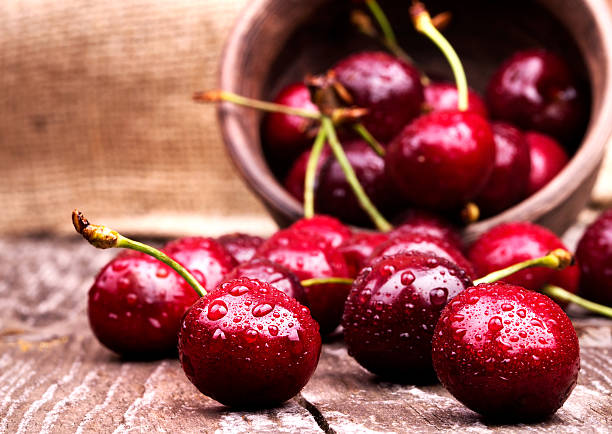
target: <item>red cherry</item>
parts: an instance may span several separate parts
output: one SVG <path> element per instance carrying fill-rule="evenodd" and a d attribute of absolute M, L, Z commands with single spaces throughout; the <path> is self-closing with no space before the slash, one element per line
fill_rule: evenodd
<path fill-rule="evenodd" d="M 527 190 L 527 194 L 531 195 L 542 188 L 558 174 L 565 166 L 569 160 L 565 151 L 557 141 L 546 135 L 535 132 L 526 132 L 525 137 L 529 147 L 531 165 L 531 169 L 528 177 L 529 181 Z"/>
<path fill-rule="evenodd" d="M 311 218 L 303 218 L 297 221 L 293 225 L 289 226 L 291 230 L 300 231 L 313 236 L 322 238 L 333 247 L 336 248 L 344 241 L 350 238 L 352 234 L 349 228 L 346 226 L 339 220 L 333 217 L 324 215 L 317 215 Z"/>
<path fill-rule="evenodd" d="M 93 332 L 100 342 L 109 349 L 121 355 L 140 358 L 163 357 L 176 351 L 177 335 L 181 319 L 186 310 L 198 299 L 197 293 L 173 270 L 147 255 L 134 252 L 123 252 L 104 267 L 98 275 L 88 294 L 88 317 Z"/>
<path fill-rule="evenodd" d="M 188 378 L 201 392 L 225 405 L 236 407 L 268 407 L 280 404 L 296 395 L 308 381 L 315 369 L 320 355 L 321 343 L 318 327 L 306 308 L 290 297 L 266 283 L 242 278 L 223 283 L 216 290 L 201 298 L 188 310 L 183 320 L 179 336 L 179 353 L 182 366 Z"/>
<path fill-rule="evenodd" d="M 217 238 L 217 240 L 230 254 L 238 264 L 250 261 L 254 256 L 257 249 L 265 240 L 261 237 L 243 233 L 232 233 L 223 235 Z"/>
<path fill-rule="evenodd" d="M 524 129 L 532 129 L 556 136 L 561 139 L 574 136 L 582 125 L 585 113 L 580 92 L 577 83 L 565 61 L 557 55 L 545 50 L 528 50 L 517 52 L 502 64 L 492 77 L 488 85 L 487 98 L 492 117 L 510 122 Z"/>
<path fill-rule="evenodd" d="M 494 140 L 496 149 L 494 166 L 491 176 L 483 189 L 475 199 L 483 215 L 493 215 L 517 203 L 526 196 L 530 175 L 530 148 L 522 133 L 511 125 L 500 122 L 493 122 L 492 127 Z"/>
<path fill-rule="evenodd" d="M 424 88 L 425 105 L 433 111 L 438 111 L 455 110 L 458 105 L 458 94 L 456 84 L 448 82 L 432 82 Z M 473 89 L 468 89 L 468 110 L 478 114 L 486 119 L 488 115 L 486 106 L 481 97 Z"/>
<path fill-rule="evenodd" d="M 599 218 L 588 227 L 579 242 L 576 253 L 581 272 L 580 281 L 580 293 L 588 299 L 608 306 L 612 306 L 612 210 L 607 210 L 599 216 Z"/>
<path fill-rule="evenodd" d="M 363 366 L 370 371 L 383 377 L 421 382 L 433 377 L 431 358 L 431 342 L 433 331 L 441 311 L 448 301 L 473 283 L 466 273 L 455 264 L 442 258 L 417 252 L 407 252 L 378 258 L 361 272 L 354 283 L 346 303 L 343 319 L 344 337 L 349 353 Z"/>
<path fill-rule="evenodd" d="M 226 281 L 241 278 L 255 279 L 267 283 L 303 304 L 305 303 L 305 297 L 304 290 L 297 276 L 286 268 L 279 264 L 264 258 L 256 258 L 247 262 L 240 264 L 227 274 L 224 279 Z"/>
<path fill-rule="evenodd" d="M 418 70 L 412 66 L 395 57 L 383 52 L 361 52 L 347 57 L 336 64 L 333 69 L 340 83 L 347 89 L 354 99 L 354 105 L 369 109 L 369 113 L 363 120 L 365 127 L 379 140 L 383 142 L 389 140 L 400 131 L 403 126 L 420 113 L 423 100 L 423 91 Z"/>
<path fill-rule="evenodd" d="M 375 232 L 355 232 L 350 239 L 344 241 L 338 248 L 339 251 L 343 256 L 348 266 L 350 277 L 356 277 L 362 268 L 366 266 L 369 258 L 377 246 L 389 239 L 389 235 L 385 233 Z"/>
<path fill-rule="evenodd" d="M 576 384 L 580 364 L 578 339 L 571 322 L 565 313 L 550 299 L 544 295 L 505 283 L 480 284 L 466 290 L 454 298 L 443 311 L 435 329 L 432 345 L 433 366 L 440 380 L 452 395 L 469 408 L 487 417 L 509 420 L 514 422 L 544 418 L 554 413 L 565 401 Z"/>
<path fill-rule="evenodd" d="M 300 202 L 302 203 L 304 199 L 304 187 L 306 170 L 311 151 L 307 150 L 300 155 L 291 168 L 284 182 L 284 186 L 290 194 Z M 329 147 L 324 147 L 318 161 L 316 173 L 319 174 L 320 170 L 324 163 L 331 154 Z"/>
<path fill-rule="evenodd" d="M 317 236 L 315 234 L 293 229 L 280 230 L 267 240 L 259 249 L 259 255 L 282 265 L 297 275 L 300 280 L 315 278 L 336 277 L 349 277 L 348 268 L 344 259 L 340 252 L 329 244 L 325 239 Z M 322 335 L 330 333 L 339 325 L 345 300 L 350 288 L 348 285 L 327 283 L 305 287 L 306 303 L 315 319 L 319 323 Z"/>
<path fill-rule="evenodd" d="M 168 243 L 163 249 L 164 252 L 189 270 L 205 289 L 211 291 L 222 279 L 237 263 L 227 250 L 217 241 L 211 238 L 195 237 L 186 237 Z"/>
<path fill-rule="evenodd" d="M 397 224 L 391 234 L 396 234 L 400 232 L 412 232 L 430 235 L 444 240 L 450 243 L 459 251 L 463 251 L 464 247 L 459 230 L 457 227 L 442 217 L 436 214 L 421 210 L 416 210 L 412 209 L 404 212 L 397 218 Z"/>
<path fill-rule="evenodd" d="M 406 127 L 402 131 L 390 144 L 385 157 L 386 169 L 402 195 L 416 206 L 441 210 L 447 210 L 461 207 L 476 196 L 489 179 L 495 159 L 495 146 L 491 129 L 487 121 L 476 113 L 453 111 L 429 113 L 418 118 Z"/>

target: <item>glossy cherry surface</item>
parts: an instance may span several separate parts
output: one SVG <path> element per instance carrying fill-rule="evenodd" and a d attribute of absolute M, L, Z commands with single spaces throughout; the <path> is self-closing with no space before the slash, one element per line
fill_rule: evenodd
<path fill-rule="evenodd" d="M 576 253 L 581 272 L 580 281 L 580 293 L 590 300 L 595 301 L 612 307 L 612 210 L 608 210 L 601 214 L 597 220 L 588 227 L 579 242 Z"/>
<path fill-rule="evenodd" d="M 186 310 L 198 299 L 197 293 L 173 270 L 147 255 L 134 252 L 122 252 L 99 272 L 88 294 L 88 317 L 93 332 L 100 342 L 109 349 L 123 356 L 138 358 L 154 358 L 167 356 L 176 351 L 177 335 L 181 319 Z"/>
<path fill-rule="evenodd" d="M 563 140 L 575 135 L 582 124 L 585 114 L 581 95 L 576 82 L 566 62 L 556 54 L 542 49 L 519 51 L 503 63 L 491 78 L 487 90 L 487 101 L 492 117 L 510 122 L 523 129 L 531 129 L 553 135 Z"/>
<path fill-rule="evenodd" d="M 448 82 L 432 82 L 424 88 L 425 107 L 433 111 L 456 110 L 458 106 L 458 94 L 456 84 Z M 478 114 L 484 118 L 488 117 L 487 109 L 484 101 L 473 89 L 468 89 L 468 110 Z"/>
<path fill-rule="evenodd" d="M 448 301 L 472 284 L 471 279 L 455 264 L 442 258 L 417 252 L 408 252 L 376 259 L 371 265 L 363 269 L 355 281 L 346 303 L 343 318 L 344 337 L 349 353 L 365 368 L 382 377 L 419 382 L 431 380 L 433 376 L 431 360 L 431 342 L 433 331 L 441 311 Z"/>
<path fill-rule="evenodd" d="M 517 129 L 509 124 L 500 122 L 491 123 L 496 150 L 493 170 L 485 186 L 475 199 L 483 215 L 493 215 L 517 203 L 526 196 L 530 177 L 531 162 L 530 157 L 530 148 L 522 133 Z"/>
<path fill-rule="evenodd" d="M 310 150 L 306 150 L 300 155 L 291 167 L 283 183 L 288 192 L 301 203 L 303 203 L 304 197 L 304 191 L 305 177 L 308 160 L 310 156 Z M 323 150 L 318 161 L 316 173 L 318 174 L 323 164 L 331 154 L 330 148 L 326 146 Z"/>
<path fill-rule="evenodd" d="M 578 339 L 570 320 L 558 305 L 544 295 L 505 283 L 480 284 L 468 289 L 455 297 L 443 311 L 435 329 L 432 345 L 433 365 L 440 381 L 451 394 L 469 408 L 489 418 L 498 418 L 513 422 L 526 421 L 548 417 L 561 407 L 576 384 L 580 364 Z"/>
<path fill-rule="evenodd" d="M 376 247 L 389 239 L 389 234 L 378 232 L 355 232 L 350 239 L 344 241 L 338 248 L 339 252 L 343 255 L 348 267 L 350 277 L 356 277 L 362 268 L 366 266 L 369 259 Z"/>
<path fill-rule="evenodd" d="M 384 52 L 361 52 L 347 57 L 336 64 L 333 69 L 338 79 L 353 97 L 353 104 L 360 107 L 369 109 L 369 113 L 363 120 L 364 125 L 377 139 L 384 142 L 392 138 L 411 120 L 420 114 L 423 101 L 423 91 L 418 70 L 412 66 L 391 55 Z"/>
<path fill-rule="evenodd" d="M 441 111 L 421 116 L 404 128 L 390 143 L 385 157 L 386 169 L 397 188 L 406 200 L 419 207 L 441 210 L 460 208 L 479 193 L 489 179 L 495 159 L 495 147 L 492 130 L 485 119 L 473 112 Z"/>
<path fill-rule="evenodd" d="M 242 233 L 232 233 L 223 235 L 217 238 L 217 240 L 230 254 L 238 264 L 250 261 L 254 256 L 257 249 L 264 241 L 263 237 Z"/>
<path fill-rule="evenodd" d="M 282 292 L 263 282 L 243 278 L 222 283 L 219 288 L 200 299 L 188 310 L 182 322 L 179 337 L 179 355 L 182 366 L 189 380 L 204 394 L 227 406 L 238 407 L 269 407 L 277 405 L 295 396 L 309 380 L 317 365 L 321 348 L 321 340 L 317 324 L 312 318 L 307 308 Z"/>
<path fill-rule="evenodd" d="M 416 210 L 412 209 L 401 213 L 396 219 L 396 224 L 394 229 L 390 234 L 395 234 L 401 232 L 414 232 L 429 235 L 440 238 L 452 244 L 458 250 L 463 251 L 464 247 L 459 230 L 454 224 L 442 217 L 433 213 L 421 210 Z"/>
<path fill-rule="evenodd" d="M 524 134 L 529 147 L 531 167 L 528 179 L 529 181 L 527 190 L 528 196 L 539 190 L 554 178 L 565 166 L 569 160 L 568 155 L 560 144 L 550 136 L 531 131 Z"/>
<path fill-rule="evenodd" d="M 336 218 L 325 215 L 316 215 L 311 218 L 301 218 L 290 226 L 290 230 L 298 231 L 317 237 L 321 237 L 334 248 L 338 247 L 343 242 L 351 237 L 351 230 Z"/>

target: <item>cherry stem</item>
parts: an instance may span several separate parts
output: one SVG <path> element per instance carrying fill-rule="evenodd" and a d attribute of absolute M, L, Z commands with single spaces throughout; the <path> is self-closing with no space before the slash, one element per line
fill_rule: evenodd
<path fill-rule="evenodd" d="M 349 278 L 339 277 L 328 277 L 326 278 L 314 278 L 308 279 L 301 281 L 301 285 L 305 287 L 321 284 L 343 284 L 350 285 L 353 283 L 353 279 Z"/>
<path fill-rule="evenodd" d="M 188 282 L 191 287 L 202 297 L 206 295 L 206 291 L 196 279 L 184 267 L 162 252 L 152 247 L 140 242 L 132 240 L 105 226 L 90 224 L 81 212 L 75 209 L 72 213 L 72 218 L 73 224 L 77 232 L 81 234 L 87 241 L 95 247 L 100 249 L 115 248 L 124 248 L 138 251 L 149 255 L 169 266 Z"/>
<path fill-rule="evenodd" d="M 527 268 L 536 267 L 544 267 L 557 270 L 561 270 L 570 265 L 573 261 L 573 257 L 570 252 L 563 249 L 556 249 L 542 257 L 531 259 L 515 264 L 503 269 L 495 271 L 473 282 L 475 286 L 482 283 L 492 283 L 505 278 L 517 272 Z"/>
<path fill-rule="evenodd" d="M 448 41 L 439 31 L 435 26 L 430 16 L 423 3 L 414 0 L 410 12 L 416 30 L 427 36 L 442 52 L 448 61 L 453 72 L 457 86 L 458 94 L 458 110 L 465 111 L 468 109 L 468 90 L 465 72 L 458 56 L 456 52 Z"/>
<path fill-rule="evenodd" d="M 325 128 L 320 128 L 314 141 L 308 161 L 305 175 L 304 188 L 304 216 L 307 218 L 311 218 L 315 215 L 314 204 L 314 190 L 317 172 L 317 167 L 325 142 L 327 134 Z"/>
<path fill-rule="evenodd" d="M 362 123 L 356 123 L 352 125 L 355 132 L 357 132 L 370 146 L 380 157 L 384 157 L 386 152 L 385 149 L 374 137 L 366 128 Z"/>
<path fill-rule="evenodd" d="M 477 204 L 473 202 L 468 202 L 461 211 L 461 217 L 464 223 L 467 224 L 477 222 L 480 216 L 480 210 Z"/>
<path fill-rule="evenodd" d="M 361 207 L 369 216 L 373 222 L 380 231 L 386 232 L 392 229 L 392 225 L 386 220 L 371 201 L 364 190 L 359 181 L 337 137 L 332 120 L 327 116 L 323 116 L 322 123 L 322 128 L 326 130 L 326 134 L 331 148 L 335 156 L 345 175 L 346 179 L 353 191 Z"/>
<path fill-rule="evenodd" d="M 612 318 L 612 308 L 607 306 L 589 301 L 566 290 L 558 286 L 547 284 L 541 290 L 542 293 L 556 300 L 574 303 L 592 312 Z"/>

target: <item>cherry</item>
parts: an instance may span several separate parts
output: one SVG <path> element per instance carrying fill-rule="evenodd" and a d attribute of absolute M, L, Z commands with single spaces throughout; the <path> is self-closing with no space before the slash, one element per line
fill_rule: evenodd
<path fill-rule="evenodd" d="M 400 131 L 403 126 L 420 113 L 423 100 L 423 91 L 418 70 L 402 60 L 384 52 L 374 52 L 370 51 L 350 55 L 336 64 L 333 69 L 339 82 L 346 88 L 353 98 L 353 103 L 360 107 L 369 109 L 369 114 L 363 118 L 363 124 L 378 140 L 385 141 L 389 140 Z"/>
<path fill-rule="evenodd" d="M 430 235 L 444 240 L 450 243 L 459 251 L 463 251 L 464 247 L 459 230 L 457 227 L 442 217 L 436 214 L 421 210 L 411 209 L 400 214 L 397 218 L 397 223 L 395 228 L 390 234 L 395 234 L 401 232 L 412 232 Z"/>
<path fill-rule="evenodd" d="M 344 241 L 337 249 L 342 254 L 347 264 L 349 271 L 349 276 L 355 278 L 362 268 L 366 266 L 369 258 L 377 246 L 389 239 L 389 235 L 385 233 L 375 232 L 364 232 L 355 232 L 350 239 Z"/>
<path fill-rule="evenodd" d="M 458 250 L 449 242 L 444 239 L 424 233 L 407 232 L 399 232 L 392 236 L 386 241 L 377 246 L 371 254 L 370 261 L 374 260 L 374 258 L 391 255 L 402 252 L 417 251 L 433 255 L 444 259 L 454 263 L 467 272 L 468 276 L 474 278 L 474 272 L 472 264 L 464 257 L 462 253 Z"/>
<path fill-rule="evenodd" d="M 504 283 L 484 283 L 461 292 L 443 310 L 434 332 L 432 346 L 433 365 L 440 381 L 451 394 L 469 408 L 487 417 L 518 421 L 541 419 L 551 415 L 563 404 L 576 384 L 580 364 L 578 339 L 571 322 L 562 309 L 546 296 L 520 287 Z"/>
<path fill-rule="evenodd" d="M 507 267 L 515 263 L 543 256 L 554 249 L 561 248 L 567 250 L 561 240 L 548 229 L 529 222 L 515 222 L 498 225 L 482 235 L 472 246 L 469 251 L 468 256 L 474 267 L 477 275 L 483 276 L 499 269 Z M 546 283 L 550 282 L 558 271 L 540 267 L 536 267 L 518 272 L 504 279 L 506 282 L 524 287 L 531 290 L 537 291 Z"/>
<path fill-rule="evenodd" d="M 458 102 L 458 94 L 457 87 L 454 83 L 446 82 L 432 82 L 425 87 L 424 92 L 425 104 L 427 108 L 433 111 L 438 111 L 453 110 L 457 108 Z M 468 110 L 478 114 L 486 119 L 488 115 L 485 103 L 477 93 L 470 88 L 468 91 Z"/>
<path fill-rule="evenodd" d="M 580 266 L 576 263 L 568 267 L 553 274 L 548 283 L 555 286 L 562 288 L 569 293 L 576 294 L 579 288 L 580 274 Z M 568 301 L 564 301 L 563 299 L 556 298 L 550 294 L 546 294 L 551 296 L 564 310 L 568 306 Z"/>
<path fill-rule="evenodd" d="M 255 279 L 267 283 L 303 304 L 305 303 L 305 297 L 304 290 L 297 276 L 286 268 L 279 264 L 264 258 L 255 258 L 237 266 L 225 276 L 224 281 L 240 278 L 244 278 Z"/>
<path fill-rule="evenodd" d="M 308 161 L 312 150 L 307 150 L 302 153 L 293 164 L 284 182 L 284 186 L 290 194 L 300 202 L 303 202 L 304 198 L 304 192 L 305 178 Z M 322 151 L 320 158 L 317 163 L 317 173 L 318 175 L 323 164 L 331 154 L 330 149 L 326 147 Z"/>
<path fill-rule="evenodd" d="M 230 254 L 238 264 L 240 264 L 251 260 L 254 256 L 257 249 L 265 240 L 261 237 L 243 233 L 232 233 L 223 235 L 217 238 L 217 240 Z"/>
<path fill-rule="evenodd" d="M 385 159 L 385 167 L 401 195 L 416 206 L 439 210 L 447 210 L 459 208 L 477 195 L 487 182 L 492 171 L 495 159 L 495 146 L 491 129 L 487 121 L 475 113 L 464 111 L 444 111 L 429 113 L 418 118 L 407 126 L 390 142 Z"/>
<path fill-rule="evenodd" d="M 483 190 L 479 193 L 475 200 L 479 207 L 482 214 L 487 215 L 493 215 L 515 204 L 524 198 L 526 194 L 530 177 L 530 148 L 522 133 L 511 125 L 500 122 L 491 123 L 496 150 L 493 171 Z"/>
<path fill-rule="evenodd" d="M 536 49 L 517 52 L 503 63 L 491 78 L 487 90 L 487 100 L 492 116 L 512 123 L 524 129 L 532 129 L 553 135 L 561 140 L 575 135 L 582 124 L 584 117 L 584 109 L 580 92 L 577 83 L 565 61 L 554 53 L 541 49 Z"/>
<path fill-rule="evenodd" d="M 600 215 L 597 220 L 587 228 L 579 242 L 576 253 L 581 272 L 580 281 L 580 293 L 590 299 L 609 306 L 612 305 L 612 210 L 607 210 Z"/>
<path fill-rule="evenodd" d="M 433 255 L 416 252 L 406 252 L 375 259 L 371 265 L 363 269 L 355 281 L 346 303 L 342 322 L 348 351 L 360 364 L 370 371 L 383 377 L 399 380 L 423 381 L 433 378 L 431 358 L 431 341 L 434 328 L 442 309 L 448 301 L 472 284 L 466 273 L 454 263 Z"/>
<path fill-rule="evenodd" d="M 297 221 L 293 225 L 289 226 L 291 230 L 298 231 L 317 237 L 321 237 L 322 238 L 333 247 L 336 248 L 344 241 L 350 238 L 352 234 L 350 229 L 337 219 L 333 217 L 324 215 L 317 215 L 310 218 L 303 218 Z"/>
<path fill-rule="evenodd" d="M 268 407 L 280 404 L 296 395 L 308 381 L 317 366 L 321 348 L 321 340 L 316 322 L 311 317 L 308 310 L 294 299 L 266 283 L 245 278 L 223 282 L 214 292 L 200 299 L 186 312 L 179 335 L 179 351 L 181 364 L 189 380 L 204 394 L 227 406 L 238 407 Z"/>
<path fill-rule="evenodd" d="M 537 132 L 526 132 L 525 137 L 529 147 L 531 165 L 531 169 L 528 177 L 529 181 L 527 190 L 527 194 L 531 195 L 542 188 L 558 174 L 565 166 L 569 160 L 565 151 L 558 142 L 551 137 Z"/>
<path fill-rule="evenodd" d="M 323 238 L 315 234 L 293 229 L 280 230 L 267 240 L 260 248 L 258 252 L 259 255 L 282 265 L 297 275 L 300 280 L 316 278 L 339 277 L 349 277 L 348 267 L 341 253 Z M 331 283 L 323 283 L 305 287 L 306 304 L 310 309 L 314 318 L 319 323 L 322 335 L 331 333 L 340 323 L 344 303 L 350 288 L 347 284 Z"/>
<path fill-rule="evenodd" d="M 124 356 L 140 358 L 152 358 L 166 356 L 176 351 L 177 335 L 181 319 L 186 310 L 198 299 L 198 294 L 176 273 L 169 267 L 144 254 L 135 252 L 123 252 L 105 266 L 98 274 L 88 294 L 88 317 L 93 333 L 102 344 L 114 352 Z"/>
<path fill-rule="evenodd" d="M 164 252 L 189 270 L 207 290 L 213 290 L 222 279 L 237 263 L 227 250 L 217 241 L 211 238 L 195 237 L 187 237 L 167 243 L 163 250 Z"/>

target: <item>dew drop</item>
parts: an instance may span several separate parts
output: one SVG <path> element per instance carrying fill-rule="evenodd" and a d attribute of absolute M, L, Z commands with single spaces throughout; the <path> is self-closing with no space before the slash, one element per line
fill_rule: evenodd
<path fill-rule="evenodd" d="M 447 300 L 448 295 L 448 291 L 447 289 L 443 287 L 438 287 L 440 288 L 435 288 L 431 290 L 429 294 L 430 302 L 432 305 L 436 306 L 440 306 L 444 304 Z"/>
<path fill-rule="evenodd" d="M 269 333 L 273 336 L 277 336 L 279 331 L 278 327 L 274 325 L 270 325 L 268 328 Z"/>
<path fill-rule="evenodd" d="M 245 336 L 245 340 L 250 343 L 252 343 L 257 339 L 258 333 L 257 331 L 253 329 L 250 329 L 246 331 Z"/>
<path fill-rule="evenodd" d="M 247 286 L 242 285 L 238 285 L 229 290 L 229 294 L 231 294 L 233 296 L 240 296 L 246 293 L 250 290 Z"/>
<path fill-rule="evenodd" d="M 503 329 L 503 326 L 501 318 L 497 316 L 493 316 L 488 323 L 488 328 L 491 332 L 495 333 Z"/>
<path fill-rule="evenodd" d="M 274 306 L 267 303 L 263 303 L 256 306 L 252 309 L 252 312 L 253 316 L 258 317 L 262 317 L 270 313 L 274 308 Z"/>
<path fill-rule="evenodd" d="M 543 345 L 547 344 L 547 342 L 545 338 L 543 337 L 539 337 L 538 340 L 539 343 Z"/>
<path fill-rule="evenodd" d="M 383 277 L 387 277 L 391 275 L 395 272 L 395 268 L 393 265 L 387 264 L 383 266 L 381 270 L 381 273 Z"/>
<path fill-rule="evenodd" d="M 520 309 L 517 311 L 517 315 L 522 318 L 525 318 L 526 316 L 526 311 L 524 309 Z"/>
<path fill-rule="evenodd" d="M 118 318 L 117 314 L 113 313 L 109 313 L 108 316 L 109 320 L 110 319 L 116 320 Z"/>
<path fill-rule="evenodd" d="M 233 320 L 234 323 L 238 323 L 242 321 L 242 316 L 238 315 L 234 317 Z"/>
<path fill-rule="evenodd" d="M 128 265 L 129 264 L 125 261 L 119 261 L 112 264 L 112 270 L 116 272 L 120 272 L 126 269 Z"/>
<path fill-rule="evenodd" d="M 130 281 L 126 276 L 119 278 L 117 284 L 119 289 L 121 290 L 125 290 L 129 288 L 130 286 Z"/>
<path fill-rule="evenodd" d="M 459 328 L 455 330 L 454 333 L 456 339 L 462 339 L 465 335 L 467 331 L 467 330 L 463 328 Z"/>
<path fill-rule="evenodd" d="M 451 321 L 455 322 L 459 322 L 464 320 L 464 318 L 465 318 L 463 314 L 455 314 L 451 316 Z"/>
<path fill-rule="evenodd" d="M 169 270 L 165 267 L 159 267 L 156 272 L 156 276 L 159 278 L 164 278 L 168 277 L 169 273 Z"/>
<path fill-rule="evenodd" d="M 133 293 L 130 293 L 126 295 L 126 301 L 128 305 L 133 305 L 137 302 L 138 298 L 138 296 L 137 295 Z"/>
<path fill-rule="evenodd" d="M 217 339 L 225 340 L 226 338 L 225 333 L 219 328 L 214 331 L 212 338 L 216 340 Z"/>
<path fill-rule="evenodd" d="M 479 296 L 472 296 L 468 299 L 468 303 L 472 304 L 476 304 L 479 300 Z"/>
<path fill-rule="evenodd" d="M 208 319 L 212 321 L 216 321 L 222 318 L 227 314 L 228 310 L 227 306 L 224 301 L 220 299 L 215 299 L 209 306 L 207 315 Z"/>
<path fill-rule="evenodd" d="M 153 318 L 148 318 L 149 323 L 155 328 L 161 328 L 161 324 L 157 319 Z"/>
<path fill-rule="evenodd" d="M 428 258 L 426 262 L 427 266 L 431 267 L 432 268 L 438 266 L 439 263 L 437 259 L 435 258 Z"/>
<path fill-rule="evenodd" d="M 415 278 L 414 274 L 410 271 L 405 271 L 407 272 L 402 273 L 401 278 L 401 283 L 406 286 L 411 284 L 414 282 Z"/>
<path fill-rule="evenodd" d="M 530 324 L 536 327 L 544 328 L 544 325 L 539 319 L 535 318 L 530 321 Z"/>
<path fill-rule="evenodd" d="M 508 311 L 512 310 L 514 306 L 512 304 L 508 303 L 503 303 L 501 306 L 502 310 L 504 311 Z"/>

